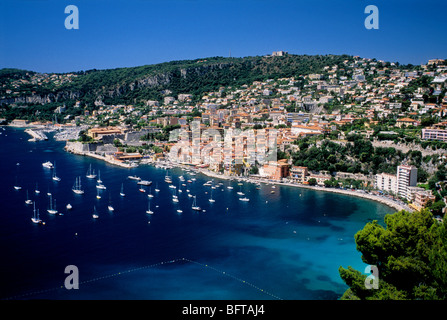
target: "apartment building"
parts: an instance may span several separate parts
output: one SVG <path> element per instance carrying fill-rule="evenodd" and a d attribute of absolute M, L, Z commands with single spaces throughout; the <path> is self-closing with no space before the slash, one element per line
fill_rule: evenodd
<path fill-rule="evenodd" d="M 402 165 L 397 167 L 397 194 L 405 199 L 410 200 L 411 196 L 409 191 L 409 187 L 416 186 L 417 182 L 417 168 L 413 166 L 406 165 Z"/>
<path fill-rule="evenodd" d="M 426 129 L 422 129 L 422 139 L 425 140 L 435 140 L 440 141 L 447 142 L 447 130 L 442 129 L 430 128 L 424 128 Z"/>
<path fill-rule="evenodd" d="M 375 183 L 375 187 L 376 189 L 384 191 L 393 193 L 397 193 L 397 176 L 393 174 L 383 173 L 376 175 Z"/>

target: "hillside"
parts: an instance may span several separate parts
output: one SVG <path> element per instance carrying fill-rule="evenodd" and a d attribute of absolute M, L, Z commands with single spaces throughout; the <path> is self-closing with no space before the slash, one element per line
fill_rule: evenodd
<path fill-rule="evenodd" d="M 6 114 L 9 118 L 21 115 L 25 117 L 30 113 L 38 111 L 43 118 L 58 106 L 64 104 L 70 109 L 77 100 L 83 105 L 94 108 L 94 101 L 101 101 L 105 104 L 130 104 L 143 105 L 149 100 L 155 100 L 162 101 L 164 95 L 169 89 L 171 95 L 176 96 L 182 93 L 192 94 L 195 101 L 201 98 L 202 93 L 216 90 L 222 86 L 239 86 L 262 80 L 304 75 L 321 72 L 325 66 L 340 64 L 353 58 L 346 55 L 309 56 L 305 55 L 289 55 L 281 57 L 262 56 L 238 58 L 228 58 L 216 57 L 192 60 L 175 61 L 164 63 L 137 67 L 102 70 L 92 70 L 61 74 L 41 74 L 30 71 L 11 69 L 0 69 L 0 105 L 7 106 L 13 104 L 23 107 Z M 29 110 L 28 106 L 35 107 Z"/>

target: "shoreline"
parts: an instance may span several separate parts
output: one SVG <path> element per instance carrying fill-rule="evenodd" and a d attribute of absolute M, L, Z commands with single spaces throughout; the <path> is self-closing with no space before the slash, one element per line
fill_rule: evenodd
<path fill-rule="evenodd" d="M 361 198 L 378 202 L 398 211 L 405 210 L 409 212 L 415 211 L 409 207 L 396 202 L 388 198 L 382 197 L 377 195 L 361 192 L 341 189 L 320 187 L 321 186 L 313 186 L 298 184 L 267 180 L 269 179 L 258 179 L 242 177 L 227 177 L 202 169 L 203 170 L 198 170 L 198 172 L 210 177 L 225 180 L 238 180 L 247 182 L 252 183 L 262 183 L 288 186 L 292 187 L 310 189 L 315 191 L 319 191 L 328 192 L 358 197 Z"/>

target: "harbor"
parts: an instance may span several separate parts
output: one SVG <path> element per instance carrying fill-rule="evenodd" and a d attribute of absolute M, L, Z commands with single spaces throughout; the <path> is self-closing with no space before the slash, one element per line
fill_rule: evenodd
<path fill-rule="evenodd" d="M 1 278 L 5 293 L 2 298 L 36 292 L 42 292 L 28 296 L 34 298 L 109 298 L 112 292 L 122 292 L 122 288 L 129 288 L 128 297 L 139 299 L 211 298 L 218 299 L 273 299 L 266 291 L 282 299 L 323 299 L 318 290 L 326 290 L 325 299 L 335 299 L 346 290 L 337 273 L 339 265 L 349 264 L 357 267 L 360 260 L 352 237 L 370 219 L 381 220 L 385 214 L 393 212 L 388 206 L 358 198 L 277 184 L 258 184 L 243 180 L 220 179 L 218 175 L 208 176 L 206 171 L 185 166 L 183 170 L 168 163 L 122 168 L 92 157 L 78 157 L 63 150 L 64 142 L 49 139 L 46 143 L 32 143 L 21 140 L 27 136 L 23 131 L 8 129 L 8 137 L 1 137 L 4 149 L 17 155 L 21 160 L 5 157 L 4 168 L 11 172 L 2 187 L 2 201 L 6 215 L 0 229 L 1 242 L 9 244 L 3 255 L 9 262 L 6 269 L 8 276 Z M 102 278 L 110 274 L 123 273 L 108 283 L 110 290 L 102 290 L 102 280 L 88 282 L 77 292 L 62 290 L 44 291 L 61 285 L 54 275 L 63 272 L 63 266 L 74 263 L 82 270 L 85 281 Z M 179 257 L 207 265 L 211 265 L 227 274 L 237 274 L 241 282 L 229 282 L 214 273 L 182 260 L 168 268 L 166 264 L 159 264 Z M 28 265 L 33 265 L 37 273 L 51 281 L 40 282 L 38 278 L 25 271 Z M 52 180 L 55 163 L 60 181 Z M 123 271 L 137 268 L 133 275 L 124 276 Z M 263 290 L 255 290 L 242 282 L 254 284 Z M 98 189 L 99 172 L 101 183 L 107 189 Z M 151 269 L 137 269 L 147 265 L 157 266 Z M 324 281 L 318 278 L 323 274 L 330 280 Z M 96 177 L 88 180 L 87 175 L 94 173 Z M 136 287 L 144 283 L 144 292 Z M 179 291 L 176 284 L 188 289 Z M 34 204 L 26 205 L 25 200 L 31 200 Z M 72 189 L 84 192 L 77 195 Z M 17 256 L 18 247 L 23 254 Z M 16 183 L 21 189 L 12 188 Z M 14 237 L 17 232 L 23 236 Z M 259 263 L 266 267 L 259 269 Z"/>

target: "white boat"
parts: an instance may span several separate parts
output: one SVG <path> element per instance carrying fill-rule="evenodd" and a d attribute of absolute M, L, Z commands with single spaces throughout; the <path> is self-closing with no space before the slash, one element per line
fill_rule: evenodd
<path fill-rule="evenodd" d="M 42 163 L 42 166 L 46 168 L 51 169 L 53 168 L 53 164 L 49 161 L 48 161 L 44 163 Z"/>
<path fill-rule="evenodd" d="M 54 168 L 52 179 L 55 181 L 61 181 L 60 176 L 59 178 L 56 174 L 56 165 L 55 163 Z"/>
<path fill-rule="evenodd" d="M 245 201 L 246 202 L 250 201 L 250 199 L 245 197 L 243 198 L 239 198 L 240 201 Z"/>
<path fill-rule="evenodd" d="M 28 206 L 29 205 L 33 203 L 33 201 L 29 199 L 28 193 L 28 189 L 26 192 L 27 196 L 27 200 L 26 198 L 25 202 Z"/>
<path fill-rule="evenodd" d="M 175 192 L 175 189 L 174 191 L 174 195 L 171 197 L 173 197 L 172 201 L 175 202 L 179 202 L 178 197 Z"/>
<path fill-rule="evenodd" d="M 240 185 L 240 190 L 241 191 L 237 192 L 237 194 L 242 196 L 245 195 L 242 191 L 242 184 L 238 184 Z"/>
<path fill-rule="evenodd" d="M 182 213 L 183 212 L 180 208 L 179 210 L 178 208 L 177 213 Z"/>
<path fill-rule="evenodd" d="M 113 206 L 109 205 L 108 208 L 109 211 L 113 212 L 114 210 Z"/>
<path fill-rule="evenodd" d="M 75 194 L 84 194 L 84 190 L 81 189 L 81 177 L 77 177 L 75 183 L 73 187 L 72 190 Z"/>
<path fill-rule="evenodd" d="M 37 194 L 40 194 L 40 190 L 38 190 L 38 185 L 36 182 L 36 188 L 34 192 Z"/>
<path fill-rule="evenodd" d="M 99 189 L 97 189 L 97 193 L 96 197 L 97 199 L 101 199 L 101 197 L 99 193 Z"/>
<path fill-rule="evenodd" d="M 141 185 L 149 186 L 152 185 L 152 181 L 142 180 L 141 180 L 136 184 Z"/>
<path fill-rule="evenodd" d="M 160 192 L 160 190 L 158 188 L 158 182 L 156 182 L 156 187 L 155 190 L 154 188 L 155 192 Z"/>
<path fill-rule="evenodd" d="M 175 186 L 171 184 L 169 187 L 169 188 L 176 189 L 176 186 Z"/>
<path fill-rule="evenodd" d="M 94 205 L 94 212 L 92 216 L 94 219 L 98 219 L 99 217 L 98 213 L 97 215 L 96 207 Z"/>
<path fill-rule="evenodd" d="M 212 197 L 212 190 L 211 192 L 209 202 L 214 203 L 215 201 Z"/>
<path fill-rule="evenodd" d="M 199 211 L 203 210 L 198 206 L 197 207 L 196 200 L 196 196 L 194 196 L 194 202 L 193 200 L 192 210 Z"/>
<path fill-rule="evenodd" d="M 53 214 L 57 214 L 58 212 L 56 208 L 56 199 L 54 199 L 54 208 L 53 205 L 52 197 L 50 194 L 50 200 L 49 205 L 50 203 L 49 209 L 47 211 L 48 213 Z"/>
<path fill-rule="evenodd" d="M 73 209 L 72 208 L 72 206 L 70 203 L 66 205 L 66 209 L 69 210 Z"/>
<path fill-rule="evenodd" d="M 35 204 L 34 202 L 33 217 L 31 219 L 33 223 L 37 224 L 42 222 L 42 221 L 39 217 L 39 212 L 38 210 L 36 215 L 36 211 Z"/>
<path fill-rule="evenodd" d="M 94 173 L 94 169 L 92 172 L 92 166 L 90 163 L 89 170 L 87 172 L 86 177 L 89 179 L 94 179 L 96 178 L 96 174 Z"/>
<path fill-rule="evenodd" d="M 172 183 L 172 180 L 170 176 L 169 175 L 169 169 L 167 169 L 165 177 L 165 182 L 170 183 Z"/>
<path fill-rule="evenodd" d="M 124 197 L 125 195 L 123 187 L 123 182 L 122 184 L 120 194 L 120 196 Z"/>
<path fill-rule="evenodd" d="M 141 178 L 137 176 L 128 176 L 129 179 L 133 180 L 137 180 L 137 181 L 141 180 Z"/>
<path fill-rule="evenodd" d="M 232 190 L 234 188 L 231 186 L 227 186 L 227 190 L 228 189 Z"/>
<path fill-rule="evenodd" d="M 98 178 L 97 182 L 98 184 L 102 184 L 102 181 L 100 177 L 100 170 L 98 170 Z"/>
<path fill-rule="evenodd" d="M 17 179 L 17 175 L 15 178 L 15 182 L 14 189 L 16 190 L 20 190 L 23 188 L 18 184 Z"/>
<path fill-rule="evenodd" d="M 151 187 L 148 194 L 149 199 L 150 198 L 153 198 L 154 196 L 151 192 Z"/>
<path fill-rule="evenodd" d="M 148 210 L 146 210 L 146 213 L 149 214 L 153 214 L 154 213 L 150 208 L 150 201 L 148 201 Z"/>
<path fill-rule="evenodd" d="M 109 201 L 108 210 L 111 212 L 115 211 L 114 210 L 113 205 L 112 207 L 111 195 L 109 192 Z"/>
<path fill-rule="evenodd" d="M 99 184 L 95 186 L 97 187 L 95 188 L 105 190 L 106 188 L 103 184 Z"/>

